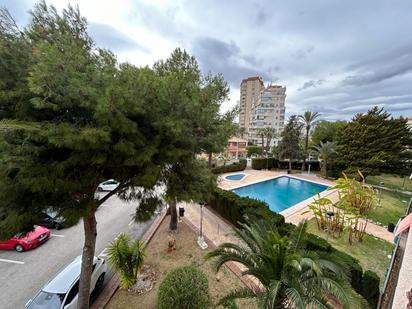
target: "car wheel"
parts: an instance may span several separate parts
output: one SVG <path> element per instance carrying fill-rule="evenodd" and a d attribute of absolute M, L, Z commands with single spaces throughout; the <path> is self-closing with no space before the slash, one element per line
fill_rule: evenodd
<path fill-rule="evenodd" d="M 97 281 L 95 285 L 94 291 L 98 291 L 102 288 L 104 281 L 105 273 L 101 274 L 97 280 Z"/>
<path fill-rule="evenodd" d="M 55 223 L 54 227 L 56 230 L 60 230 L 62 227 L 60 223 Z"/>
<path fill-rule="evenodd" d="M 24 251 L 24 247 L 22 245 L 18 244 L 15 246 L 15 251 L 19 252 L 20 253 Z"/>
<path fill-rule="evenodd" d="M 97 190 L 99 192 L 103 192 L 103 188 L 102 187 L 98 187 Z"/>

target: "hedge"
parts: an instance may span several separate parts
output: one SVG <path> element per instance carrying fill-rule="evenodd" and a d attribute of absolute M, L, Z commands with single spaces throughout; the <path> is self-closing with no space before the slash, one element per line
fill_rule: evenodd
<path fill-rule="evenodd" d="M 380 293 L 379 286 L 379 278 L 377 274 L 369 270 L 364 272 L 358 260 L 347 254 L 334 248 L 325 240 L 313 234 L 308 233 L 306 240 L 305 249 L 317 251 L 324 254 L 331 260 L 346 267 L 350 274 L 350 281 L 352 288 L 366 299 L 372 308 L 376 308 Z"/>
<path fill-rule="evenodd" d="M 258 170 L 269 168 L 270 170 L 271 168 L 288 169 L 289 167 L 289 161 L 287 160 L 278 160 L 275 158 L 270 158 L 260 157 L 258 158 L 253 158 L 252 161 L 252 168 Z M 311 171 L 320 171 L 320 162 L 318 161 L 306 161 L 306 171 L 308 168 L 309 163 L 311 166 Z M 294 160 L 291 164 L 292 165 L 292 169 L 299 170 L 301 169 L 302 165 L 302 161 L 298 161 Z"/>
<path fill-rule="evenodd" d="M 372 308 L 376 308 L 378 303 L 380 292 L 379 287 L 380 279 L 377 274 L 373 272 L 368 270 L 363 274 L 362 285 L 361 295 L 367 300 L 371 307 Z"/>
<path fill-rule="evenodd" d="M 332 248 L 331 244 L 322 238 L 316 235 L 309 233 L 308 232 L 306 239 L 306 241 L 305 248 L 309 250 L 327 252 L 331 252 Z"/>
<path fill-rule="evenodd" d="M 181 308 L 196 308 L 203 309 L 210 308 L 212 301 L 209 293 L 208 280 L 205 274 L 196 268 L 187 266 L 177 268 L 168 273 L 159 286 L 158 297 L 158 309 Z"/>
<path fill-rule="evenodd" d="M 260 170 L 263 169 L 268 169 L 277 168 L 278 166 L 278 160 L 274 158 L 270 157 L 268 158 L 262 157 L 260 158 L 253 158 L 252 161 L 252 169 Z"/>
<path fill-rule="evenodd" d="M 218 174 L 241 171 L 245 170 L 245 169 L 247 165 L 247 160 L 243 159 L 240 159 L 239 162 L 237 162 L 227 165 L 225 165 L 217 167 L 211 169 L 212 173 L 217 174 Z"/>
<path fill-rule="evenodd" d="M 359 263 L 359 261 L 353 257 L 341 251 L 332 248 L 332 251 L 330 257 L 332 260 L 336 261 L 341 264 L 345 265 L 348 269 L 350 273 L 351 278 L 351 285 L 356 292 L 360 294 L 362 289 L 362 284 L 363 270 Z"/>
<path fill-rule="evenodd" d="M 241 197 L 233 192 L 217 188 L 216 188 L 208 202 L 209 206 L 217 212 L 224 218 L 239 228 L 239 223 L 246 223 L 247 220 L 262 219 L 267 220 L 273 224 L 281 226 L 285 221 L 283 216 L 270 210 L 268 204 L 262 201 L 245 197 Z"/>

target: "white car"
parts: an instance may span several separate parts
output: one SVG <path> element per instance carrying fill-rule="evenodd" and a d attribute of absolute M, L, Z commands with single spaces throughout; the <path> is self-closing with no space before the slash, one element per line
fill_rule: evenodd
<path fill-rule="evenodd" d="M 80 275 L 82 257 L 78 256 L 75 260 L 68 265 L 42 288 L 33 299 L 30 299 L 25 306 L 26 309 L 37 309 L 41 308 L 56 309 L 76 309 L 77 307 Z M 90 293 L 100 290 L 103 285 L 107 266 L 104 259 L 98 257 L 94 257 Z"/>
<path fill-rule="evenodd" d="M 112 191 L 116 189 L 119 185 L 119 184 L 120 183 L 113 179 L 109 179 L 109 180 L 103 182 L 98 186 L 97 191 L 101 192 L 104 191 Z"/>

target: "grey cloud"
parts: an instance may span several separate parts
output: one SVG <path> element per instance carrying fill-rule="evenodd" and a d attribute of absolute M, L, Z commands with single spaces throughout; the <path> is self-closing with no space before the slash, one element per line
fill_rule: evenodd
<path fill-rule="evenodd" d="M 89 23 L 88 28 L 90 34 L 96 42 L 99 47 L 104 47 L 116 51 L 123 51 L 132 49 L 136 49 L 147 53 L 151 52 L 147 48 L 138 43 L 134 40 L 118 30 L 111 26 L 107 24 L 93 23 Z"/>
<path fill-rule="evenodd" d="M 322 79 L 318 79 L 320 80 L 312 80 L 305 82 L 299 89 L 298 87 L 298 91 L 300 91 L 304 90 L 308 88 L 316 88 L 316 87 L 321 85 L 326 81 Z"/>
<path fill-rule="evenodd" d="M 343 85 L 349 85 L 360 86 L 368 84 L 378 83 L 394 77 L 403 75 L 412 71 L 412 44 L 409 43 L 396 48 L 385 51 L 362 62 L 358 62 L 349 66 L 349 69 L 355 70 L 356 74 L 347 76 L 343 81 Z"/>
<path fill-rule="evenodd" d="M 309 47 L 303 49 L 299 49 L 292 53 L 292 57 L 296 58 L 297 59 L 302 59 L 306 58 L 308 54 L 312 53 L 314 51 L 314 47 L 313 46 L 309 46 Z"/>
<path fill-rule="evenodd" d="M 228 43 L 209 37 L 196 38 L 192 43 L 192 51 L 198 60 L 202 69 L 205 71 L 210 71 L 213 73 L 222 73 L 229 84 L 235 87 L 239 85 L 241 80 L 246 77 L 258 75 L 263 77 L 266 81 L 275 80 L 276 77 L 268 75 L 267 71 L 256 67 L 257 60 L 255 58 L 242 55 L 239 47 L 232 41 Z"/>

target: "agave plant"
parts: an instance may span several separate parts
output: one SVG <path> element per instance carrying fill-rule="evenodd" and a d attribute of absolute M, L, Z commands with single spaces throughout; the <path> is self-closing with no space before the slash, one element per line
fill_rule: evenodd
<path fill-rule="evenodd" d="M 309 251 L 304 248 L 307 224 L 306 222 L 299 225 L 289 237 L 281 237 L 275 229 L 263 223 L 249 225 L 242 225 L 242 229 L 235 229 L 235 235 L 241 240 L 241 244 L 226 243 L 221 245 L 215 250 L 209 253 L 206 258 L 214 258 L 217 272 L 226 262 L 232 261 L 242 264 L 246 269 L 242 275 L 251 275 L 260 281 L 260 287 L 255 289 L 243 288 L 235 290 L 220 300 L 218 304 L 224 304 L 231 300 L 238 298 L 256 298 L 259 308 L 332 308 L 331 299 L 338 300 L 344 308 L 367 308 L 368 306 L 365 300 L 352 289 L 348 282 L 348 277 L 344 268 L 313 251 Z"/>
<path fill-rule="evenodd" d="M 109 262 L 114 269 L 120 273 L 120 286 L 125 289 L 131 288 L 137 281 L 138 274 L 143 265 L 145 256 L 144 251 L 144 246 L 142 242 L 138 240 L 135 240 L 130 243 L 129 236 L 125 233 L 123 233 L 118 236 L 116 240 L 111 243 L 108 248 L 108 258 Z"/>

